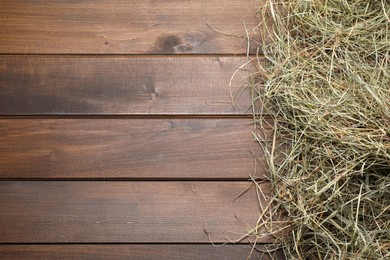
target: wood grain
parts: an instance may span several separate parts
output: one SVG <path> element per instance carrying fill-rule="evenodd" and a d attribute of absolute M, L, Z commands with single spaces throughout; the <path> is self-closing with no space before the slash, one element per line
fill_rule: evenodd
<path fill-rule="evenodd" d="M 106 115 L 129 114 L 135 115 L 166 114 L 244 114 L 250 103 L 250 91 L 243 89 L 244 84 L 243 79 L 247 72 L 243 71 L 237 74 L 229 88 L 230 79 L 238 67 L 245 63 L 245 58 L 235 57 L 155 57 L 102 57 L 36 56 L 0 56 L 0 115 L 91 115 L 102 114 Z M 235 96 L 233 104 L 230 92 Z"/>
<path fill-rule="evenodd" d="M 119 0 L 99 0 L 68 1 L 58 0 L 49 1 L 39 0 L 32 1 L 24 0 L 1 0 L 0 5 L 0 53 L 34 53 L 111 54 L 163 54 L 184 53 L 211 54 L 215 53 L 224 54 L 243 53 L 246 49 L 244 22 L 248 30 L 253 29 L 258 22 L 255 16 L 256 11 L 260 4 L 255 0 L 226 0 L 222 2 L 218 0 L 163 0 L 159 1 Z M 203 13 L 207 22 L 203 21 Z"/>
<path fill-rule="evenodd" d="M 249 179 L 249 174 L 253 174 L 255 167 L 251 147 L 257 147 L 251 133 L 253 127 L 250 119 L 136 119 L 0 119 L 0 178 L 20 179 L 25 178 L 58 178 L 62 179 L 95 178 L 159 179 Z M 264 167 L 258 165 L 258 176 L 262 175 Z"/>
<path fill-rule="evenodd" d="M 61 181 L 57 182 L 21 181 L 12 182 L 4 181 L 0 183 L 0 243 L 146 243 L 189 243 L 228 242 L 239 238 L 257 223 L 259 211 L 257 200 L 253 186 L 250 182 L 107 182 L 102 181 L 96 182 L 91 181 L 75 182 Z M 251 185 L 251 189 L 235 200 L 236 196 Z M 264 185 L 264 190 L 268 195 L 269 185 Z M 257 242 L 270 242 L 269 237 Z"/>
<path fill-rule="evenodd" d="M 279 260 L 284 259 L 281 252 L 271 255 L 263 255 L 255 250 L 251 253 L 252 246 L 248 245 L 209 245 L 189 244 L 183 245 L 173 244 L 163 245 L 159 244 L 147 245 L 143 244 L 115 245 L 102 245 L 0 245 L 0 259 L 29 259 L 33 260 L 38 259 L 116 259 L 150 260 L 154 259 L 165 260 L 169 260 L 173 259 L 180 260 L 236 260 L 241 259 L 260 260 Z"/>

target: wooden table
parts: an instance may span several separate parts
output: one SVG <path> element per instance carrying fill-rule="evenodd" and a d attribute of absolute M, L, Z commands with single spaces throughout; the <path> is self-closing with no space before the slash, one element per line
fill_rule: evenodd
<path fill-rule="evenodd" d="M 144 0 L 54 1 L 1 0 L 0 8 L 0 258 L 13 259 L 17 258 L 40 259 L 44 258 L 139 259 L 246 259 L 252 247 L 245 239 L 239 244 L 231 244 L 255 226 L 259 215 L 258 201 L 249 175 L 260 177 L 264 174 L 263 165 L 255 161 L 254 156 L 261 156 L 260 151 L 251 134 L 252 120 L 247 110 L 250 103 L 250 95 L 243 80 L 248 71 L 237 69 L 246 62 L 245 26 L 249 31 L 256 26 L 255 12 L 261 3 L 254 0 Z M 258 259 L 259 253 L 253 253 L 251 258 Z M 256 243 L 270 242 L 270 237 Z M 254 39 L 260 36 L 252 31 Z M 250 49 L 254 53 L 254 43 Z"/>

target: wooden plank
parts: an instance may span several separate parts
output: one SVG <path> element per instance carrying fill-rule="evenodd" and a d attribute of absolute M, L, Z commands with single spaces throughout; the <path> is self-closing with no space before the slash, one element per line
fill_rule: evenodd
<path fill-rule="evenodd" d="M 2 181 L 0 185 L 0 243 L 146 243 L 204 243 L 213 242 L 220 243 L 238 239 L 255 225 L 259 215 L 259 210 L 256 196 L 253 187 L 235 201 L 235 197 L 248 188 L 251 182 L 125 182 L 83 181 L 79 182 L 57 181 L 23 181 Z M 264 189 L 267 194 L 270 186 L 265 185 Z M 270 242 L 268 238 L 257 242 Z"/>
<path fill-rule="evenodd" d="M 251 146 L 258 148 L 251 134 L 252 126 L 251 119 L 214 119 L 210 118 L 186 119 L 74 119 L 28 119 L 0 119 L 0 178 L 16 179 L 21 178 L 59 178 L 63 179 L 94 178 L 161 179 L 249 179 L 249 174 L 254 174 L 255 164 L 254 158 L 251 152 Z M 259 166 L 257 175 L 262 176 L 264 166 Z"/>
<path fill-rule="evenodd" d="M 242 81 L 247 72 L 238 73 L 229 88 L 230 80 L 237 68 L 245 63 L 245 58 L 239 57 L 156 57 L 107 57 L 31 56 L 0 56 L 0 115 L 56 115 L 137 114 L 244 114 L 250 103 L 250 97 L 249 90 L 243 90 L 244 82 Z M 230 92 L 235 96 L 234 108 Z"/>
<path fill-rule="evenodd" d="M 59 0 L 51 1 L 37 0 L 33 1 L 23 0 L 1 0 L 0 5 L 0 53 L 88 53 L 135 54 L 156 53 L 160 54 L 187 53 L 207 54 L 214 53 L 243 53 L 245 49 L 245 33 L 243 20 L 249 30 L 256 26 L 257 21 L 255 17 L 256 11 L 260 4 L 255 0 L 226 0 L 222 2 L 218 0 L 170 0 L 150 1 L 128 0 L 101 0 L 65 1 Z M 207 22 L 203 21 L 203 13 Z"/>
<path fill-rule="evenodd" d="M 269 256 L 262 256 L 259 252 L 255 251 L 251 253 L 251 245 L 199 245 L 195 244 L 183 245 L 172 244 L 166 245 L 157 244 L 151 245 L 139 245 L 131 244 L 129 245 L 0 245 L 0 259 L 28 259 L 32 260 L 39 259 L 123 259 L 146 260 L 152 259 L 167 260 L 175 259 L 180 260 L 207 260 L 211 259 L 216 260 L 232 260 L 243 259 L 260 260 L 283 259 L 279 251 L 273 259 Z"/>

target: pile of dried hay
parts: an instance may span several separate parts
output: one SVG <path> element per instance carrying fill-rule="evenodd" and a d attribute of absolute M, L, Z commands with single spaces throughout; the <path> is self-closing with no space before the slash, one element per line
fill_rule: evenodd
<path fill-rule="evenodd" d="M 257 73 L 252 75 L 256 126 L 261 130 L 254 134 L 264 150 L 273 192 L 269 205 L 264 208 L 254 233 L 258 237 L 273 233 L 276 238 L 275 246 L 283 249 L 288 259 L 390 259 L 390 0 L 267 0 L 265 7 L 260 10 L 262 34 L 268 36 L 261 46 Z"/>

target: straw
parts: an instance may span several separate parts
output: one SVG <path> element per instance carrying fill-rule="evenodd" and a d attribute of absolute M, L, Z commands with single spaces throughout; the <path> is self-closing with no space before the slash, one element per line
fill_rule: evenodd
<path fill-rule="evenodd" d="M 272 195 L 268 200 L 270 204 L 259 220 L 255 238 L 268 234 L 275 234 L 274 248 L 283 248 L 288 259 L 390 259 L 390 19 L 390 0 L 268 0 L 259 12 L 263 38 L 257 72 L 251 76 L 255 122 L 258 129 L 255 136 L 264 151 L 270 181 L 272 185 Z"/>

